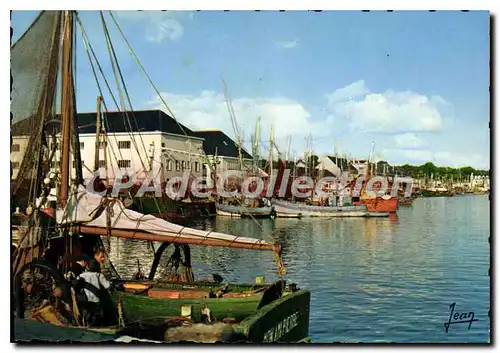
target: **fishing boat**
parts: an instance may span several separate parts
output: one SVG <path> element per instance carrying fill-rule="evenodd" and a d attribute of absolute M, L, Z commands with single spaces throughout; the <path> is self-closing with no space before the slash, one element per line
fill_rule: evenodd
<path fill-rule="evenodd" d="M 16 204 L 26 203 L 12 265 L 13 284 L 12 291 L 15 315 L 18 319 L 48 322 L 64 327 L 85 327 L 73 289 L 65 276 L 73 256 L 103 247 L 103 240 L 110 237 L 162 244 L 154 252 L 154 261 L 148 278 L 138 275 L 132 280 L 120 278 L 108 256 L 102 268 L 115 273 L 112 283 L 121 284 L 122 290 L 115 290 L 103 307 L 106 312 L 106 326 L 98 331 L 168 342 L 190 341 L 207 342 L 308 342 L 310 291 L 285 282 L 285 272 L 279 243 L 215 232 L 192 229 L 128 209 L 119 198 L 89 191 L 83 184 L 76 119 L 76 107 L 72 61 L 75 19 L 84 31 L 76 11 L 42 11 L 26 32 L 11 48 L 13 83 L 12 98 L 12 132 L 27 139 L 12 187 L 12 202 Z M 191 266 L 190 245 L 225 247 L 273 252 L 277 264 L 278 278 L 274 283 L 237 284 L 223 283 L 222 277 L 216 276 L 210 281 L 196 281 Z M 173 272 L 166 278 L 155 278 L 157 268 L 164 251 L 169 247 L 174 250 L 168 262 Z M 49 167 L 53 161 L 61 164 L 61 172 L 54 176 Z M 101 18 L 107 42 L 111 41 L 104 16 L 101 11 Z M 55 119 L 61 127 L 60 133 L 47 128 Z M 60 115 L 56 112 L 58 82 L 60 82 Z M 75 162 L 75 178 L 70 178 L 70 156 Z M 56 205 L 47 201 L 53 190 L 57 191 Z M 54 141 L 61 142 L 60 153 L 55 153 Z M 119 31 L 123 34 L 113 15 L 109 13 Z"/>
<path fill-rule="evenodd" d="M 378 212 L 371 214 L 364 205 L 358 206 L 339 206 L 335 207 L 329 206 L 323 206 L 307 205 L 303 203 L 299 203 L 282 200 L 274 199 L 272 201 L 276 213 L 276 217 L 281 218 L 290 218 L 313 217 L 326 217 L 330 218 L 335 217 L 364 217 L 377 216 L 381 217 L 388 216 L 388 213 Z"/>
<path fill-rule="evenodd" d="M 382 214 L 391 213 L 395 213 L 398 208 L 398 197 L 392 197 L 389 195 L 384 195 L 380 197 L 372 197 L 372 198 L 362 195 L 359 202 L 353 202 L 354 205 L 364 205 L 371 214 L 384 213 Z"/>
<path fill-rule="evenodd" d="M 225 204 L 216 202 L 215 205 L 216 211 L 218 216 L 222 216 L 236 218 L 250 217 L 253 218 L 268 218 L 276 216 L 275 215 L 274 207 L 270 206 L 260 205 L 262 204 L 261 200 L 249 200 L 246 202 L 240 202 L 236 201 L 232 204 Z"/>
<path fill-rule="evenodd" d="M 170 199 L 166 196 L 160 197 L 146 197 L 134 198 L 133 204 L 127 207 L 145 214 L 150 214 L 173 222 L 177 222 L 191 219 L 208 218 L 215 216 L 215 203 L 211 200 L 201 200 L 197 202 L 181 200 L 174 200 Z"/>
<path fill-rule="evenodd" d="M 368 159 L 366 168 L 364 170 L 365 179 L 362 184 L 359 197 L 353 198 L 352 205 L 364 205 L 370 214 L 375 215 L 379 213 L 385 214 L 388 213 L 393 213 L 397 212 L 398 206 L 398 197 L 390 195 L 390 191 L 384 194 L 380 194 L 381 181 L 373 183 L 372 190 L 367 190 L 368 182 L 372 176 L 376 176 L 375 168 L 376 164 L 371 162 L 374 150 L 374 143 L 372 143 L 372 148 Z M 356 179 L 349 184 L 353 187 L 356 183 Z"/>

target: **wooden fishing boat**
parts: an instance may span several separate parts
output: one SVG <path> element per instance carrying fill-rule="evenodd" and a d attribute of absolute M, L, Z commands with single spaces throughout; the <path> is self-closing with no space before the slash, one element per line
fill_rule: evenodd
<path fill-rule="evenodd" d="M 272 203 L 276 212 L 276 216 L 282 218 L 320 217 L 326 217 L 330 218 L 335 217 L 357 217 L 380 216 L 387 216 L 388 214 L 380 212 L 372 215 L 365 206 L 344 206 L 340 207 L 320 206 L 307 205 L 305 204 L 292 202 L 283 200 L 273 199 Z"/>
<path fill-rule="evenodd" d="M 14 80 L 11 108 L 13 112 L 12 130 L 21 130 L 28 141 L 12 188 L 15 201 L 26 200 L 24 227 L 20 227 L 18 247 L 14 250 L 12 268 L 15 315 L 18 319 L 43 321 L 63 326 L 75 326 L 83 328 L 79 306 L 70 283 L 64 278 L 73 254 L 88 253 L 97 247 L 102 247 L 102 236 L 162 243 L 155 251 L 153 265 L 147 281 L 130 281 L 119 278 L 118 273 L 113 282 L 123 284 L 125 292 L 115 291 L 110 299 L 101 298 L 106 314 L 106 326 L 98 331 L 166 341 L 196 341 L 297 342 L 308 341 L 310 291 L 287 284 L 283 277 L 285 273 L 279 243 L 184 227 L 153 216 L 127 209 L 119 198 L 90 192 L 83 186 L 83 181 L 77 128 L 73 70 L 74 16 L 79 22 L 76 11 L 42 11 L 27 31 L 11 49 L 12 69 Z M 217 246 L 273 252 L 277 263 L 279 281 L 265 285 L 222 284 L 216 277 L 213 281 L 195 281 L 190 259 L 189 245 Z M 155 273 L 163 253 L 170 246 L 176 248 L 170 258 L 174 273 L 163 281 L 155 280 Z M 61 115 L 54 115 L 59 72 L 61 75 Z M 57 203 L 47 211 L 47 198 L 53 189 L 57 190 Z M 53 162 L 61 163 L 61 174 L 51 177 L 48 166 Z M 48 123 L 55 119 L 60 121 L 61 132 L 48 131 Z M 60 143 L 60 154 L 50 153 L 51 139 Z M 74 162 L 76 177 L 71 178 L 70 169 L 71 155 Z M 101 18 L 108 43 L 110 39 L 102 11 Z M 114 269 L 108 257 L 103 269 Z M 22 183 L 29 184 L 28 188 L 21 187 Z M 29 189 L 28 197 L 22 193 Z"/>
<path fill-rule="evenodd" d="M 378 198 L 362 199 L 358 204 L 365 205 L 368 211 L 373 214 L 380 213 L 395 213 L 398 208 L 398 197 L 392 197 L 385 199 L 382 197 Z"/>
<path fill-rule="evenodd" d="M 218 216 L 223 216 L 235 218 L 249 217 L 258 218 L 267 218 L 272 217 L 274 211 L 273 207 L 252 207 L 244 205 L 228 205 L 219 203 L 215 203 L 216 212 Z"/>
<path fill-rule="evenodd" d="M 128 208 L 136 210 L 144 214 L 149 214 L 174 222 L 192 219 L 207 218 L 215 217 L 215 204 L 213 201 L 199 202 L 187 202 L 168 199 L 165 197 L 143 197 L 141 198 L 135 198 L 134 201 L 133 206 Z"/>

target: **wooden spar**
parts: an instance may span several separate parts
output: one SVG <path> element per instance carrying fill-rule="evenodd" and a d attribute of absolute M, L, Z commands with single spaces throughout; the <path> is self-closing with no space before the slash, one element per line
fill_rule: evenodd
<path fill-rule="evenodd" d="M 97 110 L 96 125 L 96 129 L 95 150 L 94 171 L 98 171 L 99 167 L 100 137 L 101 127 L 101 98 L 99 95 L 97 98 Z"/>
<path fill-rule="evenodd" d="M 237 248 L 256 250 L 275 250 L 275 244 L 263 243 L 242 243 L 220 239 L 206 238 L 182 238 L 176 233 L 172 232 L 173 235 L 157 234 L 136 230 L 110 229 L 110 235 L 116 237 L 130 239 L 144 240 L 182 244 L 187 244 L 213 246 Z M 82 233 L 97 235 L 104 235 L 108 233 L 106 227 L 97 227 L 81 225 L 73 225 L 73 230 Z"/>
<path fill-rule="evenodd" d="M 72 65 L 72 51 L 73 29 L 73 13 L 70 11 L 66 11 L 65 15 L 63 45 L 62 70 L 62 98 L 61 105 L 62 127 L 61 166 L 61 183 L 59 191 L 59 198 L 61 206 L 65 207 L 68 197 L 69 179 L 70 140 L 71 134 L 72 90 L 72 77 L 71 73 Z"/>

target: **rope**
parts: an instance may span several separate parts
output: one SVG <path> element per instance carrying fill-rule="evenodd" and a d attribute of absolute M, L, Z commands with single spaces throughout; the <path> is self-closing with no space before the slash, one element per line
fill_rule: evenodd
<path fill-rule="evenodd" d="M 159 98 L 169 113 L 185 136 L 189 137 L 182 125 L 178 121 L 175 115 L 166 102 L 141 63 L 133 49 L 111 11 L 108 11 L 111 17 L 127 46 L 132 56 L 147 79 L 157 94 Z M 115 59 L 114 51 L 110 42 L 110 39 L 102 12 L 101 13 L 101 19 L 103 23 L 103 27 L 105 28 L 107 42 L 110 53 L 112 52 Z M 122 77 L 122 83 L 124 84 L 122 75 L 119 67 L 115 67 L 115 64 L 112 60 L 112 66 L 118 88 L 119 86 L 118 75 Z M 250 215 L 250 218 L 257 223 L 261 231 L 273 238 L 272 234 L 266 231 L 261 224 L 257 221 L 253 215 Z M 213 168 L 208 157 L 203 149 L 200 149 L 207 162 L 209 167 L 213 172 Z M 281 260 L 277 261 L 278 269 L 278 274 L 283 273 L 283 264 Z M 122 102 L 122 106 L 125 106 L 124 98 L 120 90 L 120 99 Z M 180 238 L 182 230 L 184 227 L 178 233 Z M 209 233 L 203 238 L 207 239 Z M 242 205 L 241 201 L 238 200 L 239 204 Z M 130 98 L 127 93 L 128 100 Z M 192 173 L 191 169 L 189 173 Z M 159 210 L 158 203 L 157 206 Z M 140 220 L 138 222 L 139 225 Z"/>
<path fill-rule="evenodd" d="M 76 17 L 81 29 L 85 44 L 88 45 L 87 52 L 101 97 L 103 97 L 102 91 L 88 49 L 91 51 L 95 61 L 103 78 L 114 103 L 115 103 L 117 110 L 120 111 L 119 105 L 115 97 L 105 76 L 101 66 L 89 41 L 79 17 Z M 126 109 L 124 116 L 129 125 L 130 129 L 127 131 L 136 151 L 140 152 L 135 141 L 131 134 L 132 130 Z M 121 77 L 130 106 L 132 108 L 129 95 L 128 94 L 118 62 L 115 55 L 113 55 L 115 59 L 117 67 Z M 114 151 L 111 147 L 107 146 L 110 149 L 117 165 L 119 169 L 120 167 L 118 164 L 118 160 Z M 108 31 L 106 38 L 109 42 L 108 49 L 112 44 Z M 147 154 L 142 136 L 139 134 L 146 156 Z M 155 205 L 158 211 L 161 212 L 160 206 L 155 198 Z M 107 28 L 101 10 L 101 17 L 103 24 L 107 32 Z M 122 97 L 118 82 L 117 83 L 117 88 L 119 91 L 120 97 L 123 104 L 123 97 Z M 102 101 L 107 114 L 109 111 L 105 102 L 104 99 Z M 104 115 L 103 119 L 106 124 L 109 125 L 109 123 L 105 115 Z M 115 142 L 118 146 L 117 136 L 113 134 Z M 146 168 L 141 158 L 141 162 L 144 172 Z M 123 159 L 123 155 L 119 149 L 120 158 Z M 107 135 L 106 129 L 103 127 L 104 133 Z M 134 120 L 137 126 L 137 122 L 135 119 L 135 115 L 133 115 Z M 114 61 L 112 61 L 113 68 L 114 70 Z M 129 196 L 132 197 L 129 191 Z M 116 77 L 116 71 L 115 73 L 115 79 Z"/>

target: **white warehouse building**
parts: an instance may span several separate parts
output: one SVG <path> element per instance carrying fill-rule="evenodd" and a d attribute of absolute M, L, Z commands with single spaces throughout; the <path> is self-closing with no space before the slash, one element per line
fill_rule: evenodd
<path fill-rule="evenodd" d="M 182 176 L 185 171 L 189 171 L 194 177 L 211 175 L 209 163 L 214 166 L 216 153 L 218 157 L 218 172 L 227 169 L 239 169 L 236 143 L 221 131 L 193 131 L 176 121 L 161 110 L 146 110 L 130 112 L 109 112 L 103 115 L 106 134 L 101 134 L 99 149 L 98 169 L 101 178 L 107 179 L 110 184 L 116 179 L 125 175 L 141 179 L 146 177 L 146 172 L 151 171 L 156 182 L 164 183 L 174 176 Z M 79 113 L 77 117 L 83 177 L 87 179 L 91 177 L 95 168 L 96 134 L 97 113 Z M 28 139 L 26 136 L 17 136 L 13 133 L 12 140 L 11 159 L 14 179 L 16 178 Z M 60 171 L 59 155 L 60 149 L 56 146 L 55 158 L 50 170 L 56 172 Z M 252 158 L 246 151 L 242 150 L 244 164 L 251 165 Z M 76 177 L 75 162 L 70 161 L 72 178 Z M 130 123 L 127 129 L 126 120 L 126 114 Z"/>

